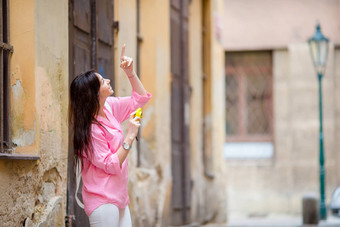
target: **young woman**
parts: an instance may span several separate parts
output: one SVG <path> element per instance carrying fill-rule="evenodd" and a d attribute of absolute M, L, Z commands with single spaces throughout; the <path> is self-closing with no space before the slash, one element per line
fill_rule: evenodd
<path fill-rule="evenodd" d="M 132 144 L 137 135 L 140 125 L 139 118 L 134 116 L 135 110 L 145 105 L 152 96 L 145 89 L 133 69 L 133 62 L 132 58 L 124 56 L 125 48 L 125 44 L 122 49 L 120 66 L 125 72 L 132 86 L 132 95 L 128 97 L 110 97 L 114 92 L 110 84 L 110 80 L 104 78 L 99 74 L 94 71 L 88 71 L 77 76 L 72 82 L 70 88 L 70 120 L 73 131 L 73 144 L 75 160 L 81 162 L 82 169 L 81 173 L 83 182 L 82 194 L 84 205 L 84 209 L 89 218 L 91 227 L 112 226 L 128 227 L 132 225 L 129 208 L 128 207 L 129 199 L 127 187 L 128 179 L 128 163 L 127 158 Z M 121 123 L 129 118 L 129 126 L 127 135 L 124 137 L 123 131 Z"/>

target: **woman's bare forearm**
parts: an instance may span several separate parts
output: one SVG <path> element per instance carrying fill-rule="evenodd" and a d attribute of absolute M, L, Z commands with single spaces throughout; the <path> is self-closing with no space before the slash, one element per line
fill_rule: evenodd
<path fill-rule="evenodd" d="M 135 72 L 134 70 L 132 73 L 127 74 L 128 77 L 130 81 L 130 83 L 134 91 L 138 93 L 138 94 L 142 96 L 146 96 L 147 94 L 147 92 L 144 87 L 142 83 Z"/>

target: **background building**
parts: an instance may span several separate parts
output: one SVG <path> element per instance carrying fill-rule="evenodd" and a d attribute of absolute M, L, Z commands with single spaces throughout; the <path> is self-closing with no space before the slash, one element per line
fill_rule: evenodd
<path fill-rule="evenodd" d="M 296 1 L 238 0 L 224 0 L 223 43 L 226 59 L 226 136 L 224 150 L 227 167 L 227 196 L 229 217 L 264 216 L 275 214 L 302 214 L 302 195 L 310 191 L 319 194 L 319 117 L 318 82 L 309 51 L 307 40 L 314 35 L 317 22 L 321 25 L 322 31 L 330 40 L 329 52 L 326 71 L 322 81 L 323 97 L 326 181 L 326 204 L 329 204 L 332 191 L 340 185 L 339 152 L 339 106 L 340 24 L 340 1 L 335 0 L 319 1 L 310 1 L 300 0 Z"/>

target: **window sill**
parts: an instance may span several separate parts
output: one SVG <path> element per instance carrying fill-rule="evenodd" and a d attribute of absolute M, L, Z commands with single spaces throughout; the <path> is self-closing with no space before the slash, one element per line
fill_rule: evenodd
<path fill-rule="evenodd" d="M 263 159 L 271 159 L 273 156 L 274 151 L 274 147 L 272 142 L 235 142 L 231 143 L 225 143 L 224 146 L 224 158 L 228 160 L 245 160 L 250 159 L 254 160 Z"/>
<path fill-rule="evenodd" d="M 16 154 L 0 153 L 0 159 L 15 160 L 39 160 L 40 158 L 40 156 L 38 155 L 30 155 Z"/>

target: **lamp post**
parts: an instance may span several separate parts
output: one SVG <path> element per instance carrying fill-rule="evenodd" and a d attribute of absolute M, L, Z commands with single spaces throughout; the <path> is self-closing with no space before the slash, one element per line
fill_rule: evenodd
<path fill-rule="evenodd" d="M 320 144 L 319 151 L 320 175 L 320 206 L 319 208 L 320 220 L 327 220 L 327 212 L 325 202 L 325 175 L 324 160 L 325 162 L 324 153 L 324 142 L 323 144 L 324 138 L 323 134 L 322 113 L 322 89 L 321 82 L 325 69 L 327 59 L 328 51 L 328 46 L 329 40 L 321 33 L 321 29 L 319 23 L 316 27 L 316 31 L 313 37 L 308 40 L 309 45 L 311 54 L 315 69 L 317 73 L 319 85 L 319 109 L 320 125 L 319 146 Z"/>

